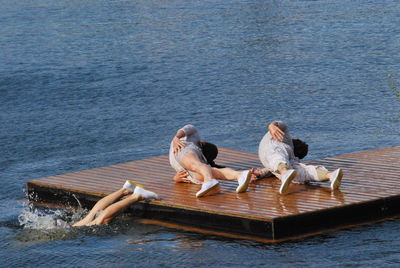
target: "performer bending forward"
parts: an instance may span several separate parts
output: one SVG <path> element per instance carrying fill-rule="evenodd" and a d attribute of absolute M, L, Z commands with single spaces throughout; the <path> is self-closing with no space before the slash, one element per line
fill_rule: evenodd
<path fill-rule="evenodd" d="M 272 172 L 277 177 L 281 180 L 281 185 L 279 190 L 280 194 L 286 194 L 288 187 L 292 181 L 303 184 L 312 181 L 331 181 L 330 186 L 332 190 L 339 189 L 343 175 L 342 169 L 337 169 L 330 173 L 326 168 L 322 166 L 306 165 L 298 161 L 308 154 L 308 145 L 302 141 L 297 139 L 294 139 L 290 136 L 288 126 L 281 121 L 275 121 L 268 125 L 268 131 L 261 140 L 259 147 L 259 157 L 261 162 L 265 168 L 260 170 L 256 170 L 253 172 L 256 177 L 264 177 L 268 172 Z"/>
<path fill-rule="evenodd" d="M 212 167 L 213 163 L 213 159 L 208 159 L 204 156 L 210 154 L 210 150 L 217 150 L 215 145 L 201 141 L 198 130 L 192 125 L 185 125 L 184 127 L 178 130 L 171 143 L 169 155 L 170 164 L 177 172 L 174 178 L 176 182 L 190 182 L 198 184 L 202 184 L 201 189 L 196 193 L 196 197 L 201 197 L 214 190 L 218 187 L 219 183 L 217 179 L 228 180 L 238 180 L 238 186 L 235 192 L 240 193 L 246 191 L 252 175 L 251 170 L 243 171 L 238 171 L 228 168 L 222 168 Z"/>

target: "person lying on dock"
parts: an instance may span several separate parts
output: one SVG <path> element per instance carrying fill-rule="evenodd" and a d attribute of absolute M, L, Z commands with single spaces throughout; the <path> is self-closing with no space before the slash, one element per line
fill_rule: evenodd
<path fill-rule="evenodd" d="M 216 146 L 206 142 L 202 142 L 198 130 L 192 125 L 186 125 L 177 131 L 171 142 L 169 155 L 170 165 L 178 172 L 173 179 L 177 182 L 191 182 L 197 184 L 202 184 L 201 189 L 196 193 L 196 197 L 203 197 L 208 193 L 215 190 L 218 187 L 219 183 L 217 179 L 228 180 L 237 180 L 238 182 L 237 193 L 245 192 L 247 190 L 252 174 L 251 170 L 243 171 L 236 171 L 232 169 L 219 166 L 213 162 L 218 151 Z"/>
<path fill-rule="evenodd" d="M 210 165 L 212 168 L 216 168 L 221 169 L 226 167 L 215 163 L 214 159 L 215 160 L 218 154 L 218 149 L 216 145 L 205 141 L 200 141 L 200 145 L 201 151 L 208 165 Z M 177 171 L 173 179 L 176 182 L 183 182 L 192 183 L 192 179 L 190 173 L 184 169 L 180 169 L 182 170 Z M 175 164 L 177 163 L 171 163 L 171 165 Z M 177 167 L 178 170 L 181 167 Z"/>
<path fill-rule="evenodd" d="M 150 200 L 159 199 L 158 195 L 155 193 L 144 189 L 143 187 L 128 180 L 127 180 L 122 188 L 100 199 L 86 216 L 85 218 L 79 221 L 72 225 L 73 227 L 97 225 L 106 224 L 110 223 L 116 216 L 122 212 L 131 205 L 139 201 L 144 200 Z"/>
<path fill-rule="evenodd" d="M 340 168 L 330 173 L 325 167 L 321 166 L 307 165 L 300 163 L 299 159 L 304 158 L 308 152 L 308 144 L 298 139 L 292 139 L 287 125 L 281 121 L 275 121 L 269 124 L 268 129 L 269 130 L 262 139 L 259 145 L 259 158 L 264 167 L 263 169 L 257 169 L 253 171 L 253 174 L 258 177 L 264 177 L 271 172 L 282 181 L 279 191 L 280 194 L 285 194 L 291 182 L 293 181 L 297 183 L 304 184 L 312 181 L 316 181 L 320 182 L 325 181 L 330 181 L 330 187 L 332 191 L 339 188 L 343 176 L 343 172 Z"/>

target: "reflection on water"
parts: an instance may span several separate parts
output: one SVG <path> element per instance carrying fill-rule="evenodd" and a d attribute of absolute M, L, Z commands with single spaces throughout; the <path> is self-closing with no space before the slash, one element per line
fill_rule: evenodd
<path fill-rule="evenodd" d="M 301 184 L 297 184 L 293 183 L 290 187 L 291 187 L 286 195 L 281 195 L 278 193 L 274 193 L 272 200 L 276 210 L 281 213 L 286 214 L 297 214 L 308 211 L 313 210 L 320 208 L 325 208 L 329 206 L 336 207 L 336 206 L 345 204 L 345 194 L 339 189 L 333 191 L 328 187 L 318 183 L 313 183 L 313 185 L 307 185 L 307 188 Z"/>

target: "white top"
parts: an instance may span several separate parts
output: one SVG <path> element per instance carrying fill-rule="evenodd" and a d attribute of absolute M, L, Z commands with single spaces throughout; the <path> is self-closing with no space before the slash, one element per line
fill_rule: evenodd
<path fill-rule="evenodd" d="M 300 183 L 304 183 L 310 181 L 320 181 L 319 176 L 317 170 L 319 169 L 328 172 L 323 166 L 306 165 L 300 162 L 298 158 L 294 154 L 294 148 L 292 140 L 287 125 L 280 121 L 278 121 L 278 126 L 284 133 L 284 138 L 283 142 L 281 142 L 274 140 L 269 132 L 264 136 L 260 143 L 259 150 L 259 157 L 261 161 L 265 168 L 260 170 L 262 175 L 268 171 L 273 172 L 276 177 L 281 178 L 280 174 L 276 172 L 278 167 L 279 163 L 285 163 L 289 165 L 289 168 L 292 168 L 296 170 L 297 174 L 296 179 L 295 177 L 294 182 Z"/>
<path fill-rule="evenodd" d="M 265 134 L 260 143 L 259 148 L 259 158 L 262 163 L 264 167 L 273 172 L 277 171 L 277 166 L 282 159 L 283 158 L 289 162 L 288 164 L 293 161 L 297 161 L 297 159 L 294 155 L 294 148 L 291 135 L 289 134 L 289 130 L 287 125 L 281 121 L 275 121 L 278 123 L 278 127 L 284 132 L 282 143 L 273 139 L 269 131 Z"/>

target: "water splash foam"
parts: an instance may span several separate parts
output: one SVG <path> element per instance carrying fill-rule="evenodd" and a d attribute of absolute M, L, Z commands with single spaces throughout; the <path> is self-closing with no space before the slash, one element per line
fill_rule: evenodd
<path fill-rule="evenodd" d="M 69 228 L 73 222 L 75 222 L 82 218 L 82 215 L 86 213 L 86 210 L 79 207 L 78 209 L 72 210 L 55 209 L 36 207 L 31 204 L 27 204 L 22 211 L 18 217 L 18 221 L 20 225 L 25 229 L 45 230 Z"/>

